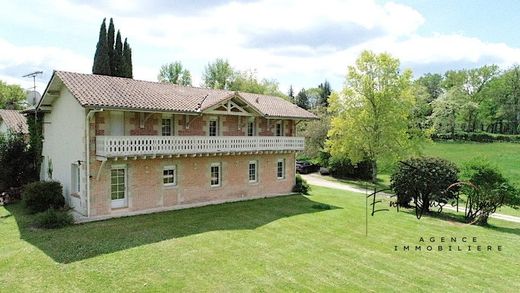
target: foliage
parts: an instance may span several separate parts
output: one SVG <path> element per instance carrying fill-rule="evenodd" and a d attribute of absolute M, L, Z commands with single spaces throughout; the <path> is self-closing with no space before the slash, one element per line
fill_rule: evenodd
<path fill-rule="evenodd" d="M 65 206 L 65 200 L 63 196 L 63 188 L 60 182 L 54 181 L 38 181 L 40 182 L 35 182 L 25 185 L 24 190 L 22 194 L 22 198 L 28 210 L 33 213 L 42 212 L 47 210 L 51 208 L 60 209 Z"/>
<path fill-rule="evenodd" d="M 167 82 L 180 85 L 187 86 L 191 86 L 192 82 L 191 77 L 191 73 L 186 69 L 185 69 L 180 61 L 175 61 L 175 62 L 162 65 L 158 77 L 158 81 L 163 82 Z"/>
<path fill-rule="evenodd" d="M 110 48 L 108 44 L 106 26 L 106 19 L 103 19 L 100 29 L 98 42 L 96 46 L 96 51 L 94 56 L 94 60 L 92 69 L 92 73 L 95 74 L 106 75 L 110 75 L 111 71 L 110 70 L 110 58 L 109 56 Z"/>
<path fill-rule="evenodd" d="M 23 103 L 26 97 L 25 92 L 19 85 L 8 84 L 0 80 L 0 109 L 19 109 L 23 108 Z"/>
<path fill-rule="evenodd" d="M 68 211 L 64 210 L 59 210 L 51 208 L 43 212 L 36 214 L 35 217 L 34 226 L 39 228 L 52 229 L 62 228 L 63 227 L 72 225 L 74 222 L 72 215 Z"/>
<path fill-rule="evenodd" d="M 437 140 L 444 140 L 465 141 L 484 142 L 486 143 L 498 141 L 505 142 L 511 142 L 520 143 L 520 135 L 495 134 L 491 133 L 481 132 L 474 133 L 472 132 L 456 132 L 454 133 L 441 133 L 432 135 L 432 139 Z"/>
<path fill-rule="evenodd" d="M 306 110 L 310 108 L 309 99 L 305 89 L 303 87 L 298 93 L 296 97 L 296 105 Z"/>
<path fill-rule="evenodd" d="M 26 141 L 25 135 L 21 133 L 8 133 L 8 136 L 0 136 L 0 191 L 5 190 L 11 187 L 19 187 L 36 179 L 37 173 L 35 169 L 33 153 L 30 150 Z"/>
<path fill-rule="evenodd" d="M 373 166 L 371 162 L 366 160 L 358 162 L 354 164 L 348 159 L 343 157 L 339 157 L 329 156 L 326 167 L 328 167 L 331 175 L 336 178 L 368 180 L 372 179 L 372 168 Z M 327 157 L 326 153 L 321 155 L 326 158 Z"/>
<path fill-rule="evenodd" d="M 290 102 L 294 104 L 296 102 L 294 94 L 294 91 L 292 85 L 290 85 L 288 92 L 288 97 Z"/>
<path fill-rule="evenodd" d="M 301 127 L 299 127 L 299 133 L 302 133 L 305 138 L 305 147 L 304 154 L 309 157 L 315 158 L 319 156 L 320 153 L 325 151 L 325 142 L 327 138 L 327 134 L 330 128 L 330 123 L 331 117 L 324 107 L 318 107 L 312 111 L 321 119 L 317 120 L 312 120 L 300 123 Z"/>
<path fill-rule="evenodd" d="M 233 79 L 234 70 L 229 63 L 228 60 L 218 58 L 212 63 L 210 63 L 206 66 L 202 77 L 203 81 L 203 85 L 208 88 L 217 89 L 228 89 Z"/>
<path fill-rule="evenodd" d="M 295 184 L 292 190 L 294 192 L 296 192 L 302 194 L 308 195 L 311 188 L 309 184 L 302 178 L 300 174 L 297 174 L 296 177 Z"/>
<path fill-rule="evenodd" d="M 326 79 L 323 84 L 322 82 L 318 87 L 320 91 L 320 96 L 318 104 L 320 106 L 326 107 L 329 105 L 328 100 L 328 99 L 332 92 L 332 89 L 329 82 Z"/>
<path fill-rule="evenodd" d="M 246 71 L 235 71 L 229 85 L 229 90 L 251 93 L 261 94 L 273 96 L 278 96 L 287 99 L 287 98 L 279 89 L 279 83 L 275 80 L 264 79 L 260 80 L 257 78 L 256 71 L 250 70 Z"/>
<path fill-rule="evenodd" d="M 94 58 L 92 70 L 93 74 L 107 75 L 132 78 L 133 76 L 132 70 L 133 70 L 131 55 L 132 55 L 131 50 L 126 38 L 123 46 L 119 29 L 115 38 L 115 29 L 112 17 L 109 24 L 108 33 L 106 27 L 106 19 L 103 19 L 100 29 L 99 37 Z"/>
<path fill-rule="evenodd" d="M 123 46 L 123 61 L 124 59 L 123 66 L 123 71 L 124 77 L 131 78 L 133 78 L 133 74 L 132 55 L 132 51 L 130 46 L 128 42 L 126 37 Z"/>
<path fill-rule="evenodd" d="M 445 204 L 450 200 L 456 198 L 456 189 L 447 189 L 458 181 L 458 168 L 452 163 L 444 159 L 432 157 L 419 157 L 409 159 L 401 162 L 391 176 L 391 187 L 397 196 L 397 203 L 401 206 L 410 206 L 410 202 L 414 201 L 415 206 L 421 208 L 421 213 L 428 212 L 431 205 L 435 203 Z"/>
<path fill-rule="evenodd" d="M 503 205 L 512 206 L 510 207 L 518 208 L 520 204 L 520 191 L 508 181 L 501 173 L 496 166 L 492 165 L 489 161 L 481 160 L 474 160 L 464 165 L 462 175 L 463 181 L 470 183 L 463 186 L 463 192 L 468 196 L 465 215 L 467 221 L 473 223 L 480 225 L 487 225 L 488 219 L 490 215 Z"/>
<path fill-rule="evenodd" d="M 416 131 L 411 129 L 410 117 L 414 103 L 414 98 L 411 92 L 411 71 L 407 70 L 401 73 L 398 60 L 385 53 L 377 55 L 365 50 L 356 61 L 356 65 L 349 67 L 345 88 L 338 94 L 333 93 L 329 100 L 330 104 L 329 109 L 333 114 L 328 144 L 332 157 L 347 157 L 355 164 L 363 160 L 372 161 L 372 179 L 375 183 L 377 176 L 377 163 L 383 162 L 394 162 L 408 154 L 413 148 L 417 146 L 422 137 L 416 135 Z"/>

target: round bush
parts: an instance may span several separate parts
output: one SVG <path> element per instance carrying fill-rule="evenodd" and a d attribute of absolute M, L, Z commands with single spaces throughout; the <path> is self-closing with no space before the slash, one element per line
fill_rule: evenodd
<path fill-rule="evenodd" d="M 41 182 L 34 182 L 26 185 L 22 194 L 22 198 L 26 206 L 30 212 L 34 213 L 46 211 L 50 208 L 59 209 L 63 208 L 65 205 L 65 200 L 63 196 L 63 190 L 62 186 L 59 182 L 53 181 L 43 181 Z"/>
<path fill-rule="evenodd" d="M 429 211 L 429 206 L 432 201 L 441 203 L 445 203 L 449 200 L 455 198 L 457 189 L 446 190 L 451 185 L 458 182 L 458 168 L 452 163 L 444 159 L 432 157 L 419 157 L 400 162 L 396 170 L 391 176 L 391 187 L 397 195 L 397 203 L 401 206 L 410 206 L 410 203 L 416 195 L 421 207 L 425 211 Z M 416 206 L 419 203 L 415 202 Z"/>

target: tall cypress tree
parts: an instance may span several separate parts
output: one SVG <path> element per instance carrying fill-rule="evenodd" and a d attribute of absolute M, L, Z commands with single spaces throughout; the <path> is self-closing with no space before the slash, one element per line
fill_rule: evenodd
<path fill-rule="evenodd" d="M 132 58 L 132 54 L 130 46 L 128 43 L 126 37 L 124 42 L 123 49 L 123 65 L 124 69 L 123 71 L 124 73 L 123 77 L 133 78 L 133 73 Z"/>
<path fill-rule="evenodd" d="M 123 45 L 122 43 L 120 31 L 118 30 L 117 32 L 113 57 L 114 69 L 113 76 L 124 77 L 125 75 L 124 61 L 123 52 Z"/>
<path fill-rule="evenodd" d="M 111 75 L 110 66 L 109 51 L 109 47 L 107 43 L 106 19 L 103 19 L 100 29 L 98 42 L 96 46 L 96 49 L 92 71 L 93 74 L 107 75 Z"/>
<path fill-rule="evenodd" d="M 92 70 L 93 74 L 106 75 L 133 78 L 132 55 L 130 46 L 125 38 L 124 44 L 122 44 L 122 39 L 120 31 L 118 29 L 116 38 L 114 40 L 115 30 L 114 23 L 112 17 L 110 20 L 108 32 L 106 26 L 106 18 L 104 18 L 100 29 L 99 38 L 96 48 Z"/>
<path fill-rule="evenodd" d="M 107 42 L 109 50 L 109 54 L 110 66 L 111 75 L 114 76 L 116 71 L 116 61 L 114 57 L 115 55 L 115 50 L 114 46 L 115 40 L 115 28 L 114 23 L 112 18 L 110 18 L 110 21 L 108 29 Z"/>

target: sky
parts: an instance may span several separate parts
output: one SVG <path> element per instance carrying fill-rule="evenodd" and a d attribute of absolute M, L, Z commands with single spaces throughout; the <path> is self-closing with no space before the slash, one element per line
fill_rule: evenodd
<path fill-rule="evenodd" d="M 278 80 L 282 91 L 286 92 L 291 84 L 296 89 L 314 87 L 327 79 L 335 90 L 342 88 L 348 66 L 352 65 L 362 51 L 387 52 L 400 59 L 402 68 L 411 68 L 416 78 L 428 72 L 441 73 L 451 69 L 473 68 L 487 64 L 496 64 L 505 69 L 520 62 L 520 36 L 517 32 L 520 26 L 520 1 L 456 0 L 398 0 L 394 1 L 372 0 L 359 1 L 341 0 L 248 0 L 244 1 L 210 0 L 195 1 L 97 0 L 85 1 L 75 0 L 22 1 L 0 0 L 0 80 L 27 88 L 32 87 L 32 79 L 21 76 L 36 71 L 44 71 L 37 79 L 37 90 L 43 91 L 54 70 L 65 70 L 90 74 L 101 21 L 112 17 L 116 27 L 132 46 L 134 78 L 155 81 L 161 64 L 179 61 L 192 73 L 194 86 L 199 86 L 205 66 L 217 58 L 226 58 L 236 70 L 255 70 L 258 77 Z"/>

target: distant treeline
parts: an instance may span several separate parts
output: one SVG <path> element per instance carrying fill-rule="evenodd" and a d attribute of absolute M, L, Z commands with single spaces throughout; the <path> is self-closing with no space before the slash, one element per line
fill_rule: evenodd
<path fill-rule="evenodd" d="M 515 66 L 506 70 L 499 70 L 498 66 L 492 65 L 468 70 L 451 70 L 442 75 L 438 74 L 427 74 L 417 79 L 414 83 L 413 91 L 416 97 L 416 104 L 413 115 L 413 119 L 417 126 L 423 129 L 432 129 L 437 138 L 449 136 L 455 138 L 479 138 L 474 134 L 464 136 L 460 133 L 475 133 L 484 132 L 498 134 L 520 134 L 520 66 Z M 490 139 L 495 137 L 490 136 L 481 139 Z"/>

